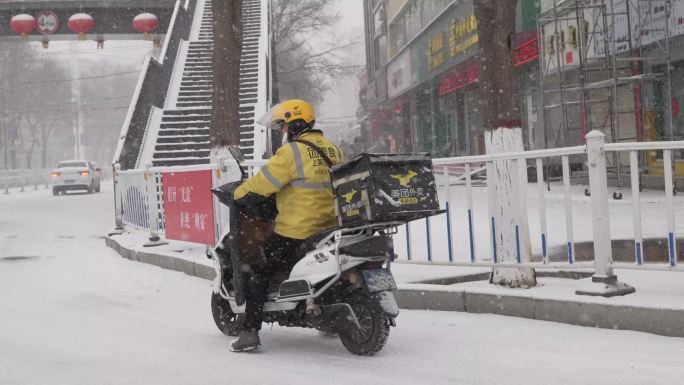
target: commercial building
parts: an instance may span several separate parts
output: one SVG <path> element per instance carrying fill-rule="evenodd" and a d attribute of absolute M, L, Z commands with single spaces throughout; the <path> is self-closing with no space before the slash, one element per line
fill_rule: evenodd
<path fill-rule="evenodd" d="M 542 95 L 545 146 L 556 147 L 582 144 L 585 132 L 596 129 L 603 131 L 610 142 L 684 140 L 684 117 L 679 108 L 684 92 L 684 0 L 569 0 L 561 1 L 543 0 L 541 4 L 538 32 L 542 39 L 541 76 L 544 91 Z M 640 159 L 640 164 L 647 174 L 663 175 L 662 152 L 651 151 Z M 628 158 L 620 159 L 615 156 L 608 164 L 618 175 L 627 172 Z M 683 155 L 679 150 L 673 153 L 677 175 L 684 175 Z"/>
<path fill-rule="evenodd" d="M 364 4 L 367 63 L 366 73 L 360 86 L 360 117 L 364 119 L 364 129 L 371 150 L 392 152 L 409 151 L 426 151 L 436 156 L 453 156 L 484 154 L 484 146 L 481 110 L 482 100 L 478 83 L 480 72 L 478 33 L 472 0 L 366 0 Z M 516 66 L 521 94 L 521 116 L 527 147 L 535 147 L 534 132 L 539 130 L 536 108 L 539 92 L 536 28 L 538 1 L 520 0 L 516 20 L 518 35 L 514 36 L 515 52 L 511 54 L 511 66 Z"/>

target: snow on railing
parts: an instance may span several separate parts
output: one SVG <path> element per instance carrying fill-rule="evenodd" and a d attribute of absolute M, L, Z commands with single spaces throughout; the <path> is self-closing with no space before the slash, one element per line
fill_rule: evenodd
<path fill-rule="evenodd" d="M 120 159 L 121 153 L 123 149 L 136 106 L 138 102 L 145 79 L 146 78 L 152 57 L 148 55 L 144 60 L 137 83 L 126 114 L 117 146 L 114 154 L 113 161 L 116 162 Z"/>
<path fill-rule="evenodd" d="M 181 1 L 182 0 L 177 0 L 175 4 L 170 23 L 168 30 L 166 34 L 165 39 L 159 59 L 160 64 L 163 64 L 165 60 L 167 50 L 168 50 L 171 40 L 172 30 L 173 32 L 176 21 Z M 187 0 L 183 7 L 187 11 L 189 4 Z"/>

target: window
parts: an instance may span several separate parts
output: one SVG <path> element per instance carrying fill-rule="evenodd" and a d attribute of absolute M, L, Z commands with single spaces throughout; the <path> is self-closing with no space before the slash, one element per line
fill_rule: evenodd
<path fill-rule="evenodd" d="M 70 162 L 60 162 L 57 167 L 58 168 L 77 167 L 88 167 L 88 165 L 86 162 L 78 161 L 72 161 Z"/>
<path fill-rule="evenodd" d="M 396 18 L 390 27 L 391 47 L 390 47 L 392 54 L 396 54 L 399 50 L 408 44 L 408 42 L 416 36 L 455 0 L 410 0 L 402 14 Z"/>
<path fill-rule="evenodd" d="M 374 28 L 374 37 L 381 36 L 385 34 L 385 23 L 386 17 L 384 7 L 382 4 L 374 13 L 374 22 L 373 20 Z"/>
<path fill-rule="evenodd" d="M 387 45 L 387 39 L 384 35 L 375 39 L 374 46 L 375 55 L 376 59 L 375 64 L 375 69 L 378 70 L 382 66 L 386 64 L 388 60 Z"/>

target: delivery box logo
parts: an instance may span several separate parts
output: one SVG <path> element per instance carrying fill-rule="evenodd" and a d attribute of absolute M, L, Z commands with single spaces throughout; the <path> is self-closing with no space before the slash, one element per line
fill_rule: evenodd
<path fill-rule="evenodd" d="M 389 175 L 393 178 L 398 180 L 400 185 L 405 187 L 409 187 L 408 186 L 410 182 L 414 177 L 418 175 L 415 171 L 411 170 L 409 170 L 407 174 L 403 175 L 399 174 L 393 175 Z"/>
<path fill-rule="evenodd" d="M 350 203 L 357 192 L 357 190 L 353 189 L 351 191 L 345 194 L 342 194 L 343 198 L 345 199 L 346 203 Z"/>

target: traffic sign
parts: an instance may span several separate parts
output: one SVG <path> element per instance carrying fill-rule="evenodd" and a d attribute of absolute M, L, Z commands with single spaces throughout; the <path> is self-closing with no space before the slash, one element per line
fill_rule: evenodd
<path fill-rule="evenodd" d="M 37 19 L 37 27 L 39 32 L 44 35 L 51 35 L 55 33 L 58 29 L 59 25 L 59 21 L 58 17 L 54 12 L 50 11 L 44 11 L 39 13 Z"/>

